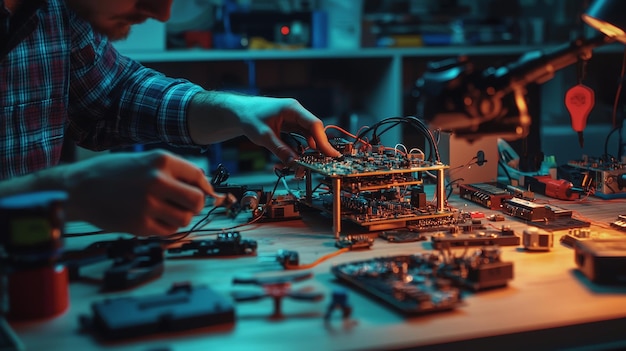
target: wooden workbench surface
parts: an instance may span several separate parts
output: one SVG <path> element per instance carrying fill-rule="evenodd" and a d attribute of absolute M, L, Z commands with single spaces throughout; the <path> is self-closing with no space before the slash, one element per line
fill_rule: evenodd
<path fill-rule="evenodd" d="M 284 319 L 271 319 L 272 303 L 269 299 L 236 304 L 236 320 L 233 326 L 113 343 L 104 343 L 79 332 L 79 315 L 90 314 L 90 305 L 107 297 L 136 296 L 165 292 L 174 282 L 188 281 L 195 285 L 207 285 L 226 296 L 240 287 L 232 285 L 233 278 L 260 275 L 286 274 L 273 257 L 279 249 L 298 250 L 301 263 L 312 262 L 322 256 L 336 251 L 330 217 L 317 213 L 305 213 L 302 219 L 283 222 L 263 223 L 238 228 L 243 237 L 258 241 L 258 255 L 246 257 L 166 260 L 164 274 L 158 279 L 128 291 L 104 294 L 98 291 L 98 287 L 84 283 L 71 283 L 70 308 L 62 315 L 47 321 L 11 324 L 28 350 L 239 350 L 345 350 L 394 349 L 421 346 L 425 349 L 460 349 L 459 341 L 467 349 L 549 349 L 615 342 L 621 336 L 626 341 L 626 287 L 597 285 L 588 281 L 576 268 L 573 250 L 559 243 L 559 238 L 568 231 L 555 232 L 555 246 L 550 252 L 527 252 L 521 247 L 502 247 L 502 260 L 514 262 L 514 278 L 507 287 L 470 294 L 464 300 L 463 305 L 452 311 L 414 317 L 406 317 L 354 289 L 348 288 L 348 300 L 353 309 L 350 320 L 343 320 L 338 312 L 326 325 L 323 318 L 333 290 L 345 286 L 336 281 L 330 271 L 331 265 L 379 256 L 415 253 L 430 249 L 430 242 L 390 243 L 378 238 L 370 250 L 343 253 L 319 264 L 310 270 L 315 275 L 312 279 L 294 284 L 293 288 L 306 287 L 325 293 L 321 302 L 300 302 L 287 299 L 283 302 Z M 561 207 L 573 210 L 576 217 L 591 220 L 593 231 L 612 231 L 608 224 L 626 211 L 626 199 L 606 200 L 591 197 L 580 201 L 555 202 Z M 66 239 L 66 248 L 81 248 L 90 242 L 118 238 L 114 233 Z M 487 215 L 500 212 L 488 210 L 451 195 L 450 204 L 462 210 L 483 212 Z M 208 227 L 223 228 L 247 221 L 246 214 L 232 220 L 216 215 Z M 494 224 L 510 226 L 520 234 L 527 224 L 507 216 L 506 220 Z M 67 233 L 76 233 L 93 230 L 83 223 L 67 223 Z"/>

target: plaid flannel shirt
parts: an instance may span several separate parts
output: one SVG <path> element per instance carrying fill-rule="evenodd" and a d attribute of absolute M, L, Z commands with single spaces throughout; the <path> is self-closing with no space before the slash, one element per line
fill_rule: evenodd
<path fill-rule="evenodd" d="M 0 180 L 18 176 L 58 164 L 64 136 L 72 137 L 78 145 L 89 149 L 100 150 L 140 143 L 164 142 L 174 145 L 193 145 L 187 129 L 186 111 L 189 100 L 202 88 L 184 80 L 169 78 L 118 53 L 106 38 L 94 32 L 90 25 L 67 8 L 63 0 L 30 0 L 22 2 L 27 9 L 12 16 L 0 5 L 0 145 Z"/>

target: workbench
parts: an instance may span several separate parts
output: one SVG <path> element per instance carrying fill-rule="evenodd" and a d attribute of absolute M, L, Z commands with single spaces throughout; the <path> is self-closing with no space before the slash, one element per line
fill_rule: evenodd
<path fill-rule="evenodd" d="M 139 351 L 162 350 L 356 350 L 401 349 L 445 350 L 582 349 L 601 349 L 626 347 L 626 286 L 606 286 L 592 283 L 577 269 L 572 248 L 562 245 L 559 240 L 566 230 L 554 232 L 554 247 L 548 252 L 529 252 L 521 246 L 501 246 L 502 260 L 514 262 L 514 277 L 506 287 L 472 293 L 466 296 L 462 305 L 450 311 L 407 317 L 363 293 L 339 282 L 330 271 L 333 265 L 380 256 L 411 254 L 431 250 L 431 241 L 392 243 L 376 238 L 372 249 L 345 252 L 311 267 L 312 278 L 293 284 L 293 288 L 305 288 L 323 293 L 325 298 L 316 302 L 285 299 L 282 304 L 283 318 L 272 318 L 272 300 L 264 299 L 252 302 L 235 303 L 235 322 L 229 325 L 114 342 L 101 341 L 80 331 L 79 316 L 89 314 L 92 303 L 108 298 L 163 293 L 175 283 L 188 282 L 195 286 L 204 285 L 227 297 L 240 287 L 233 285 L 233 278 L 281 275 L 287 273 L 274 257 L 279 249 L 298 250 L 301 263 L 308 263 L 336 251 L 332 219 L 326 214 L 303 211 L 301 219 L 258 223 L 237 228 L 243 237 L 256 240 L 259 246 L 255 255 L 221 258 L 166 259 L 163 276 L 127 291 L 102 293 L 96 285 L 80 282 L 70 283 L 70 306 L 62 315 L 43 321 L 10 323 L 27 350 L 135 350 Z M 537 200 L 573 210 L 575 217 L 591 221 L 591 230 L 618 232 L 608 225 L 626 211 L 626 199 L 606 200 L 590 197 L 575 201 L 559 201 L 538 196 Z M 352 312 L 347 319 L 336 311 L 328 321 L 324 320 L 333 291 L 345 289 Z M 107 233 L 67 238 L 64 243 L 68 249 L 83 247 L 91 242 L 119 238 L 123 234 Z M 249 219 L 244 212 L 232 220 L 216 212 L 206 227 L 225 228 L 244 223 Z M 448 200 L 449 204 L 461 210 L 482 212 L 487 216 L 498 213 L 462 199 L 454 193 Z M 529 225 L 507 215 L 504 221 L 495 224 L 509 226 L 519 234 Z M 66 234 L 75 234 L 94 230 L 87 223 L 67 223 Z M 359 229 L 344 225 L 345 232 Z M 98 264 L 90 269 L 97 275 Z M 427 189 L 432 195 L 435 186 Z"/>

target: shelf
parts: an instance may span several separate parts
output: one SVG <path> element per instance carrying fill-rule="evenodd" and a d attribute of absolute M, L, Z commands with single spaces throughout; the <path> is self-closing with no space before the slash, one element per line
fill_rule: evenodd
<path fill-rule="evenodd" d="M 506 56 L 505 60 L 538 51 L 549 52 L 568 43 L 552 43 L 539 45 L 434 46 L 422 47 L 342 49 L 313 49 L 309 48 L 286 50 L 269 49 L 265 50 L 215 50 L 193 49 L 142 52 L 120 51 L 131 58 L 160 70 L 171 76 L 181 77 L 200 84 L 205 84 L 207 88 L 220 87 L 222 76 L 239 78 L 241 82 L 252 81 L 272 82 L 270 86 L 284 88 L 286 92 L 293 87 L 308 86 L 332 89 L 339 94 L 334 102 L 338 101 L 331 114 L 319 117 L 326 118 L 354 112 L 360 117 L 358 124 L 369 124 L 382 118 L 415 114 L 415 107 L 406 94 L 424 70 L 425 62 L 464 55 L 481 59 L 481 63 L 492 64 Z M 559 115 L 563 113 L 561 106 L 556 105 L 551 101 L 561 101 L 565 92 L 563 87 L 569 84 L 561 76 L 548 89 L 544 88 L 542 94 L 544 103 L 540 109 L 547 115 Z M 399 142 L 420 143 L 399 128 L 386 133 L 382 143 L 392 145 Z M 624 52 L 625 46 L 619 42 L 597 48 L 593 51 L 595 55 L 611 56 L 611 62 Z M 535 149 L 541 146 L 537 141 Z M 605 60 L 597 60 L 603 64 Z"/>
<path fill-rule="evenodd" d="M 491 46 L 452 46 L 397 48 L 373 48 L 351 49 L 313 49 L 273 50 L 206 50 L 202 49 L 174 50 L 150 52 L 122 52 L 127 56 L 141 62 L 181 62 L 204 61 L 228 61 L 251 60 L 295 60 L 318 59 L 366 59 L 404 57 L 426 57 L 472 55 L 520 55 L 530 51 L 539 50 L 547 50 L 558 45 L 545 44 L 547 45 L 513 45 Z M 604 47 L 597 48 L 594 52 L 607 53 L 618 53 L 624 51 L 624 46 L 618 42 Z"/>
<path fill-rule="evenodd" d="M 504 46 L 453 46 L 398 48 L 373 48 L 351 49 L 320 49 L 266 50 L 204 50 L 200 49 L 180 50 L 173 50 L 154 52 L 123 52 L 128 56 L 138 61 L 145 62 L 175 62 L 253 60 L 295 60 L 318 59 L 366 59 L 404 57 L 426 57 L 468 55 L 485 55 L 522 54 L 532 50 L 545 49 L 553 46 L 548 45 L 538 46 L 514 45 Z"/>

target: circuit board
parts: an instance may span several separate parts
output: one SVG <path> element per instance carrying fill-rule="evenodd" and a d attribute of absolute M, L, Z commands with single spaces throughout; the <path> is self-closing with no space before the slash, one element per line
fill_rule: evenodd
<path fill-rule="evenodd" d="M 626 198 L 626 164 L 613 159 L 608 160 L 600 158 L 589 158 L 587 159 L 568 162 L 568 166 L 578 171 L 584 181 L 588 182 L 592 190 L 592 195 L 605 199 Z M 582 186 L 573 182 L 576 180 L 571 179 L 575 186 Z"/>
<path fill-rule="evenodd" d="M 561 236 L 560 241 L 562 244 L 568 247 L 573 248 L 576 246 L 577 242 L 585 241 L 602 240 L 626 240 L 626 235 L 620 232 L 604 231 L 600 231 L 592 230 L 589 228 L 576 228 L 574 229 L 570 229 L 567 234 Z"/>
<path fill-rule="evenodd" d="M 453 286 L 451 280 L 435 278 L 432 274 L 433 261 L 428 255 L 420 256 L 413 255 L 409 256 L 399 256 L 381 257 L 334 266 L 331 271 L 337 278 L 354 286 L 385 303 L 404 314 L 411 315 L 451 310 L 455 308 L 462 303 L 461 290 L 457 287 Z"/>
<path fill-rule="evenodd" d="M 306 195 L 299 200 L 304 205 L 332 214 L 335 235 L 339 237 L 341 220 L 347 220 L 372 230 L 384 230 L 411 226 L 424 227 L 429 225 L 442 226 L 454 223 L 455 219 L 451 209 L 445 205 L 444 183 L 444 172 L 449 166 L 436 162 L 428 161 L 420 154 L 408 154 L 380 146 L 363 149 L 355 149 L 348 143 L 334 146 L 339 150 L 343 150 L 344 154 L 340 157 L 334 158 L 315 152 L 302 155 L 296 163 L 304 171 L 307 184 Z M 428 202 L 423 187 L 425 174 L 435 177 L 437 183 L 435 201 Z"/>
<path fill-rule="evenodd" d="M 350 262 L 335 266 L 330 270 L 338 279 L 359 289 L 374 298 L 385 303 L 405 315 L 416 315 L 451 310 L 463 304 L 462 290 L 476 291 L 506 286 L 513 277 L 513 263 L 500 261 L 500 250 L 495 247 L 485 247 L 476 250 L 472 253 L 455 256 L 443 250 L 438 253 L 430 252 L 420 254 L 379 257 L 361 261 Z"/>
<path fill-rule="evenodd" d="M 516 235 L 512 230 L 503 228 L 500 230 L 490 229 L 480 230 L 464 233 L 437 232 L 432 234 L 431 237 L 432 244 L 434 249 L 442 249 L 450 247 L 481 246 L 489 246 L 493 245 L 504 246 L 516 246 L 520 245 L 520 237 Z"/>
<path fill-rule="evenodd" d="M 502 202 L 513 197 L 511 193 L 498 184 L 490 182 L 486 183 L 460 184 L 460 197 L 463 198 L 487 208 L 494 210 L 499 210 L 502 206 Z"/>
<path fill-rule="evenodd" d="M 409 172 L 415 172 L 448 168 L 448 166 L 427 161 L 420 157 L 413 157 L 389 150 L 383 149 L 379 149 L 376 151 L 359 151 L 336 158 L 325 156 L 319 153 L 312 153 L 301 156 L 297 163 L 314 171 L 317 173 L 331 177 L 373 177 L 382 175 L 397 174 L 401 174 Z"/>
<path fill-rule="evenodd" d="M 577 219 L 572 217 L 573 212 L 569 210 L 550 204 L 543 204 L 519 198 L 512 198 L 503 201 L 502 211 L 506 214 L 515 217 L 525 220 L 529 224 L 549 231 L 562 230 L 576 228 L 588 227 L 592 224 L 588 221 Z"/>

